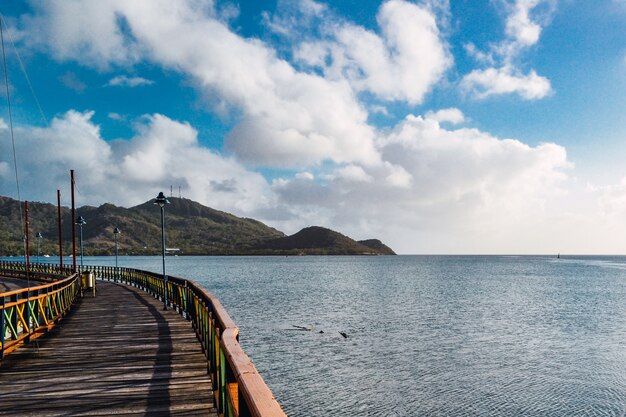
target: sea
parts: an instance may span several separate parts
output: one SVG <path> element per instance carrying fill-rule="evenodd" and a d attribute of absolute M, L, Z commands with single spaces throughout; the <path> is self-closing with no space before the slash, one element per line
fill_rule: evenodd
<path fill-rule="evenodd" d="M 626 416 L 626 257 L 570 256 L 353 256 L 239 257 L 175 257 L 166 258 L 167 274 L 193 279 L 219 298 L 240 329 L 241 344 L 288 415 L 295 416 Z M 161 257 L 120 257 L 118 265 L 161 272 Z M 85 257 L 85 264 L 114 265 L 114 257 Z"/>

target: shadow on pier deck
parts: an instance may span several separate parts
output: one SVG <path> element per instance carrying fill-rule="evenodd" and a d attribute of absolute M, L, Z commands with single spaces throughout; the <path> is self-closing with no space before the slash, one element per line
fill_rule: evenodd
<path fill-rule="evenodd" d="M 0 415 L 122 415 L 136 414 L 167 415 L 217 415 L 214 407 L 210 376 L 207 372 L 207 362 L 189 322 L 172 310 L 163 311 L 163 304 L 148 294 L 134 287 L 99 280 L 97 298 L 79 298 L 75 309 L 46 337 L 39 339 L 32 345 L 18 350 L 4 360 L 0 366 Z"/>

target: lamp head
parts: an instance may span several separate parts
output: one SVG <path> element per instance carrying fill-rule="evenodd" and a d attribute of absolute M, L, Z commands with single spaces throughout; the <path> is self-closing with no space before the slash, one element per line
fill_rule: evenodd
<path fill-rule="evenodd" d="M 121 232 L 121 230 L 117 227 L 115 227 L 113 231 L 114 234 L 120 234 Z"/>
<path fill-rule="evenodd" d="M 160 207 L 164 207 L 165 205 L 170 203 L 162 192 L 160 192 L 156 199 L 154 203 L 155 204 L 159 205 Z"/>
<path fill-rule="evenodd" d="M 87 223 L 83 216 L 79 216 L 77 220 L 76 219 L 76 224 L 80 226 L 87 224 Z"/>
<path fill-rule="evenodd" d="M 38 238 L 43 238 L 42 234 L 39 232 L 38 232 L 36 236 Z"/>

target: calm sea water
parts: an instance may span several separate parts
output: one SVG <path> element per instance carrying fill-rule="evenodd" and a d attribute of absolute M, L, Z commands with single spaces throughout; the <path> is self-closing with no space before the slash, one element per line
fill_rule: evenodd
<path fill-rule="evenodd" d="M 241 329 L 241 343 L 286 411 L 290 416 L 478 416 L 541 416 L 626 415 L 626 257 L 588 257 L 572 258 L 481 256 L 400 256 L 396 257 L 168 257 L 168 273 L 196 280 L 219 298 Z M 120 265 L 160 271 L 162 261 L 158 258 L 120 258 Z M 112 258 L 86 258 L 86 263 L 111 264 Z M 307 326 L 311 331 L 299 331 L 294 326 Z"/>

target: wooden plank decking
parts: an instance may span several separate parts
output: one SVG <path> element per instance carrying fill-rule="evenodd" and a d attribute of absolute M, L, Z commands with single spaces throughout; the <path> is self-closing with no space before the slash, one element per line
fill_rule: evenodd
<path fill-rule="evenodd" d="M 190 324 L 175 312 L 162 310 L 162 303 L 137 289 L 120 284 L 98 281 L 96 299 L 86 295 L 52 333 L 38 341 L 38 346 L 21 348 L 7 357 L 0 366 L 0 415 L 186 415 L 217 415 L 213 406 L 210 377 L 207 373 L 206 360 Z"/>
<path fill-rule="evenodd" d="M 16 278 L 4 277 L 0 276 L 0 293 L 7 292 L 27 287 L 27 281 L 22 279 Z M 31 280 L 31 286 L 38 285 L 42 285 L 37 281 Z"/>

